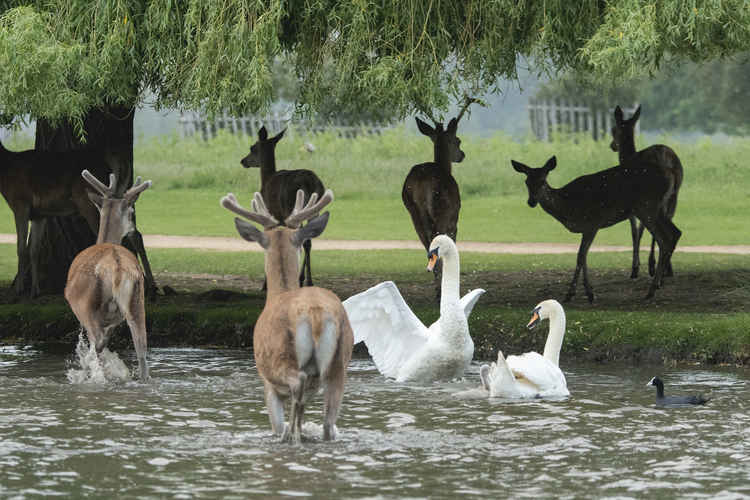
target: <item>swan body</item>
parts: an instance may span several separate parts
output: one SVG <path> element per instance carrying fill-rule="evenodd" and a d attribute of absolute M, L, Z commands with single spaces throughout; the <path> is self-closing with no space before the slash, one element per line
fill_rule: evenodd
<path fill-rule="evenodd" d="M 474 345 L 469 332 L 467 319 L 478 299 L 486 291 L 477 288 L 459 299 L 459 254 L 454 242 L 446 235 L 438 235 L 432 241 L 429 252 L 430 260 L 429 270 L 438 258 L 443 260 L 440 318 L 427 328 L 407 305 L 393 281 L 383 282 L 347 299 L 343 302 L 354 331 L 354 344 L 364 341 L 380 373 L 399 382 L 428 382 L 461 377 L 473 358 Z"/>
<path fill-rule="evenodd" d="M 559 367 L 559 355 L 565 331 L 565 314 L 563 308 L 557 301 L 551 299 L 542 302 L 534 308 L 531 320 L 527 326 L 531 329 L 543 319 L 550 319 L 550 327 L 543 355 L 532 352 L 504 357 L 502 350 L 498 352 L 497 362 L 480 367 L 480 379 L 483 387 L 491 397 L 513 398 L 564 397 L 569 395 L 565 377 Z"/>

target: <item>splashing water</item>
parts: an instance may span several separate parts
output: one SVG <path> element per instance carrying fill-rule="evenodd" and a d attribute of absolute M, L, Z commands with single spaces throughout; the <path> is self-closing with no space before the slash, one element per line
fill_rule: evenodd
<path fill-rule="evenodd" d="M 75 352 L 75 357 L 67 371 L 66 375 L 69 381 L 74 384 L 105 384 L 109 382 L 118 382 L 131 380 L 131 372 L 117 354 L 110 351 L 105 347 L 101 353 L 97 354 L 95 347 L 89 343 L 85 335 L 81 331 Z"/>

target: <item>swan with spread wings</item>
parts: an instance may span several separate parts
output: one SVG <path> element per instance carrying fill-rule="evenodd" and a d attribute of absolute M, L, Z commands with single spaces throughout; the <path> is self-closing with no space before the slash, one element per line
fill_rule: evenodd
<path fill-rule="evenodd" d="M 459 254 L 455 244 L 447 235 L 438 235 L 433 239 L 428 252 L 428 271 L 434 266 L 438 259 L 443 259 L 443 267 L 441 289 L 440 318 L 427 328 L 411 310 L 392 281 L 386 281 L 348 299 L 343 302 L 353 329 L 355 344 L 363 340 L 380 373 L 399 382 L 415 382 L 424 383 L 461 377 L 473 358 L 474 344 L 469 333 L 468 317 L 477 301 L 486 290 L 476 288 L 459 299 Z"/>

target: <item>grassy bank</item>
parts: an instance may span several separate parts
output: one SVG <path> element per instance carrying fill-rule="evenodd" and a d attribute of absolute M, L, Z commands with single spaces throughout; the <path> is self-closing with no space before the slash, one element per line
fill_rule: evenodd
<path fill-rule="evenodd" d="M 598 298 L 594 306 L 587 303 L 581 291 L 567 307 L 568 325 L 563 351 L 567 360 L 694 361 L 709 363 L 750 363 L 750 316 L 745 305 L 750 301 L 750 256 L 683 254 L 674 256 L 676 276 L 669 280 L 653 301 L 643 301 L 650 280 L 646 277 L 630 281 L 627 252 L 591 255 L 592 281 Z M 263 306 L 261 253 L 242 253 L 155 249 L 150 252 L 158 283 L 178 290 L 177 296 L 161 297 L 147 308 L 151 346 L 195 346 L 202 345 L 250 347 L 253 325 Z M 470 326 L 477 347 L 476 359 L 494 359 L 499 348 L 508 353 L 543 348 L 547 327 L 529 332 L 524 328 L 530 308 L 545 298 L 562 298 L 572 271 L 573 255 L 516 256 L 463 253 L 462 260 L 461 292 L 481 286 L 487 290 L 471 315 Z M 317 284 L 333 289 L 342 299 L 386 279 L 394 280 L 417 315 L 427 324 L 437 318 L 431 275 L 425 272 L 423 251 L 382 251 L 360 252 L 321 251 L 316 254 L 314 271 Z M 76 342 L 78 325 L 61 297 L 45 297 L 33 303 L 12 303 L 0 299 L 0 327 L 2 342 Z M 0 245 L 0 286 L 5 290 L 12 275 L 11 245 Z M 129 338 L 123 333 L 116 336 L 119 348 L 129 348 Z"/>

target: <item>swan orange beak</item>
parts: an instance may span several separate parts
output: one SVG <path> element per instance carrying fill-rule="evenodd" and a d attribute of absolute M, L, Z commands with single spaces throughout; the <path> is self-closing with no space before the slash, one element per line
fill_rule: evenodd
<path fill-rule="evenodd" d="M 429 272 L 433 271 L 435 264 L 437 263 L 438 257 L 436 253 L 431 253 L 428 257 L 427 271 Z"/>
<path fill-rule="evenodd" d="M 532 329 L 540 322 L 540 318 L 538 309 L 534 309 L 536 310 L 532 311 L 532 316 L 530 320 L 527 325 L 527 329 Z"/>

